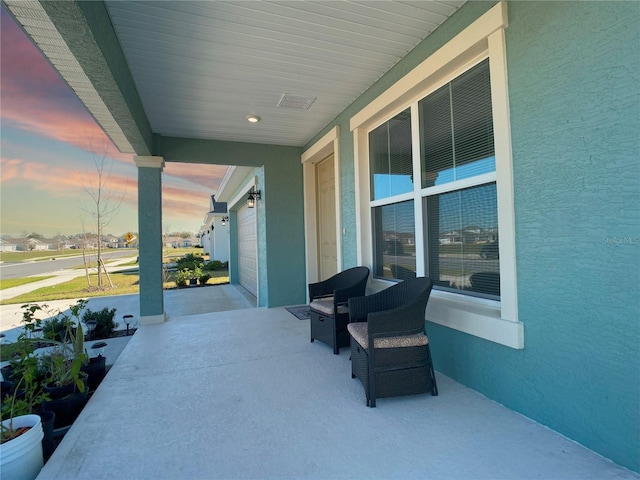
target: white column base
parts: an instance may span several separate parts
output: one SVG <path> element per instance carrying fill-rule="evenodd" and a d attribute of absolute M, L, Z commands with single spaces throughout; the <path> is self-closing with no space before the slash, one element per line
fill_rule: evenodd
<path fill-rule="evenodd" d="M 161 313 L 163 314 L 148 316 L 141 316 L 139 322 L 140 325 L 145 325 L 163 323 L 167 321 L 166 313 Z"/>

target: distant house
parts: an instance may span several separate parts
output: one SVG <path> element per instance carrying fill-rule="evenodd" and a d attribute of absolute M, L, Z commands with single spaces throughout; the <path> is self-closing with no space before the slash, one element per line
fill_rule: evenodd
<path fill-rule="evenodd" d="M 189 248 L 199 244 L 199 239 L 195 237 L 184 238 L 176 236 L 171 236 L 164 239 L 163 246 L 170 248 Z"/>
<path fill-rule="evenodd" d="M 179 245 L 179 247 L 184 248 L 189 248 L 199 244 L 199 242 L 197 238 L 191 237 L 189 238 L 184 238 Z"/>
<path fill-rule="evenodd" d="M 0 251 L 6 252 L 17 251 L 17 245 L 14 243 L 8 240 L 4 239 L 0 239 Z"/>
<path fill-rule="evenodd" d="M 215 195 L 211 195 L 210 205 L 208 213 L 204 216 L 204 222 L 200 230 L 200 243 L 203 247 L 205 253 L 209 254 L 211 259 L 227 262 L 229 259 L 229 220 L 227 206 L 227 202 L 219 202 L 215 200 Z"/>
<path fill-rule="evenodd" d="M 117 243 L 115 247 L 113 248 L 137 248 L 138 246 L 138 239 L 137 235 L 133 235 L 133 239 L 127 240 L 126 236 L 121 236 L 117 238 Z"/>
<path fill-rule="evenodd" d="M 102 243 L 102 245 L 107 247 L 108 248 L 119 248 L 119 238 L 109 234 L 110 235 L 103 235 L 101 239 Z"/>
<path fill-rule="evenodd" d="M 55 250 L 64 248 L 64 242 L 59 237 L 53 238 L 20 238 L 4 237 L 2 240 L 0 251 L 40 251 Z"/>

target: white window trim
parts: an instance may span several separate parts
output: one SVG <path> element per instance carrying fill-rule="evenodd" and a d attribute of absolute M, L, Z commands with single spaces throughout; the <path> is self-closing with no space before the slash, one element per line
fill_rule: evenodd
<path fill-rule="evenodd" d="M 426 320 L 516 349 L 524 349 L 524 326 L 518 319 L 515 253 L 515 226 L 511 140 L 507 83 L 506 54 L 504 31 L 508 23 L 506 2 L 501 2 L 493 7 L 454 38 L 393 85 L 350 119 L 350 127 L 354 135 L 356 210 L 359 214 L 356 228 L 358 247 L 358 263 L 373 268 L 373 245 L 371 227 L 371 202 L 369 198 L 369 169 L 368 132 L 407 107 L 417 105 L 417 101 L 458 75 L 483 58 L 489 58 L 493 112 L 500 250 L 501 301 L 485 300 L 447 292 L 433 291 L 426 312 Z M 424 275 L 424 241 L 422 228 L 416 228 L 417 274 Z M 416 225 L 422 225 L 422 191 L 416 189 L 409 197 L 414 199 Z M 375 291 L 388 287 L 392 282 L 373 278 L 369 287 Z M 414 155 L 419 155 L 419 149 L 414 144 Z"/>
<path fill-rule="evenodd" d="M 317 179 L 316 164 L 325 159 L 332 154 L 334 155 L 336 222 L 335 226 L 337 245 L 337 271 L 342 270 L 341 214 L 340 189 L 339 126 L 333 128 L 302 154 L 301 161 L 303 168 L 304 210 L 305 236 L 305 255 L 307 278 L 307 284 L 319 281 L 319 268 L 317 254 L 318 250 L 317 211 Z"/>

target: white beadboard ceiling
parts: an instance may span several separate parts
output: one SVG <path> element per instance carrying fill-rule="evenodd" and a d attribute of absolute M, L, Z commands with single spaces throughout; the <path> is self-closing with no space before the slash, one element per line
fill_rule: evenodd
<path fill-rule="evenodd" d="M 284 145 L 303 146 L 337 115 L 463 4 L 465 0 L 419 1 L 295 1 L 274 2 L 260 1 L 166 1 L 150 2 L 106 1 L 107 7 L 153 131 L 162 135 Z M 276 106 L 284 94 L 316 98 L 307 110 Z M 256 114 L 263 120 L 256 124 L 247 123 L 246 116 Z"/>

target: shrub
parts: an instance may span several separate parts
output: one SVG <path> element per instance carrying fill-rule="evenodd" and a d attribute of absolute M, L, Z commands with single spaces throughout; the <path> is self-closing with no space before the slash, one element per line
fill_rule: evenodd
<path fill-rule="evenodd" d="M 203 270 L 211 271 L 223 269 L 224 265 L 221 261 L 217 260 L 211 260 L 211 261 L 204 265 Z"/>
<path fill-rule="evenodd" d="M 60 316 L 62 317 L 55 317 L 45 320 L 42 324 L 42 334 L 44 338 L 61 342 L 66 341 L 67 335 L 67 329 L 75 327 L 75 325 L 70 319 Z"/>
<path fill-rule="evenodd" d="M 199 278 L 198 279 L 201 286 L 205 285 L 207 282 L 211 277 L 209 274 L 203 273 L 199 276 Z"/>
<path fill-rule="evenodd" d="M 185 269 L 192 270 L 198 267 L 202 267 L 203 261 L 200 255 L 196 255 L 192 253 L 189 253 L 180 258 L 176 262 L 176 266 L 177 270 L 181 271 Z"/>
<path fill-rule="evenodd" d="M 99 311 L 92 311 L 88 309 L 83 313 L 82 320 L 85 326 L 89 320 L 94 320 L 97 322 L 96 326 L 91 336 L 93 338 L 109 338 L 112 334 L 114 330 L 119 325 L 114 320 L 116 309 L 114 308 L 110 310 L 106 307 Z"/>

